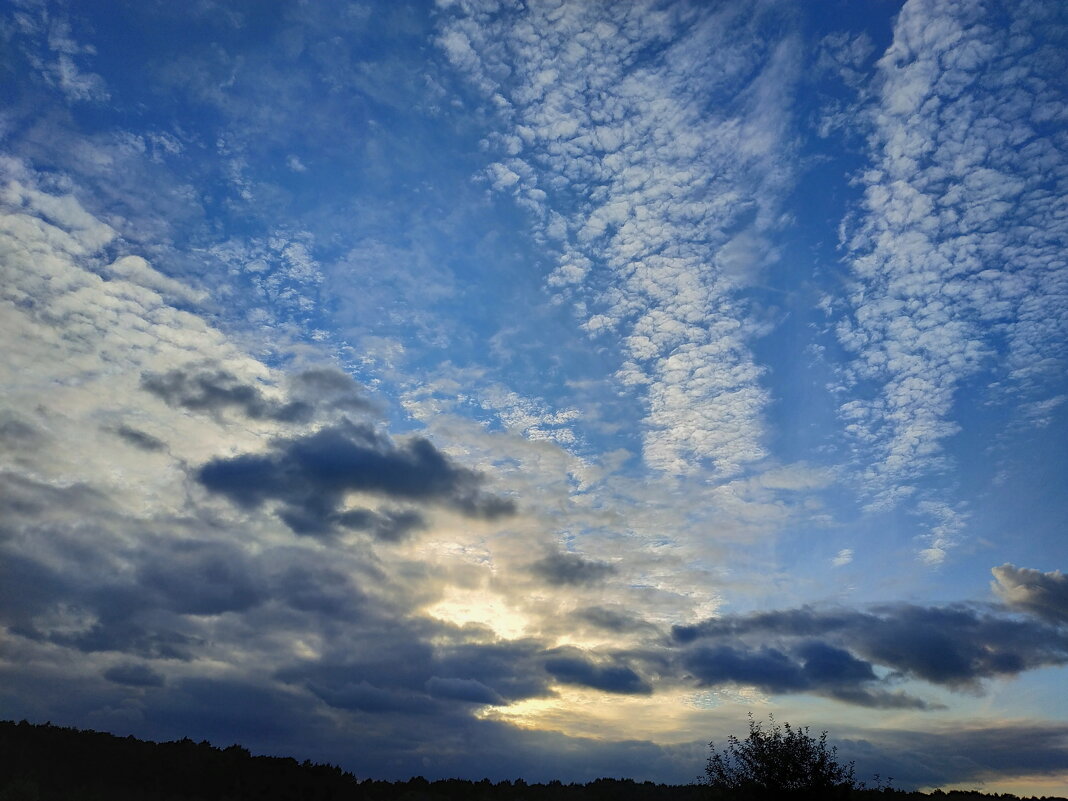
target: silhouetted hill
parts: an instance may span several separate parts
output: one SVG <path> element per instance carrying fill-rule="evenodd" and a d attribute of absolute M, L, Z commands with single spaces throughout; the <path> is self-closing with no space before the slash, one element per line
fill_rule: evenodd
<path fill-rule="evenodd" d="M 406 782 L 362 781 L 338 767 L 277 757 L 254 756 L 237 744 L 224 749 L 188 739 L 173 742 L 157 743 L 87 730 L 1 721 L 0 726 L 0 801 L 275 801 L 507 801 L 715 801 L 708 788 L 700 785 L 667 786 L 620 779 L 602 779 L 586 784 L 500 782 L 457 780 L 429 781 L 417 777 Z M 892 801 L 935 799 L 946 801 L 987 798 L 1013 799 L 1017 796 L 959 792 L 926 794 L 887 790 L 854 791 L 853 798 Z"/>

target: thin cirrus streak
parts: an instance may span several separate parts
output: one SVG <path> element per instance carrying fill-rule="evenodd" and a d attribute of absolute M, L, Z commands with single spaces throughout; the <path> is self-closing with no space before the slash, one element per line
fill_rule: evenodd
<path fill-rule="evenodd" d="M 869 169 L 860 177 L 864 192 L 861 216 L 848 241 L 855 285 L 850 297 L 851 315 L 837 328 L 842 343 L 856 354 L 850 369 L 854 378 L 874 382 L 875 393 L 846 402 L 840 409 L 848 431 L 875 457 L 861 475 L 874 507 L 887 508 L 916 491 L 919 481 L 945 466 L 945 442 L 962 428 L 954 414 L 965 380 L 989 372 L 994 399 L 1006 400 L 1010 390 L 1024 399 L 1018 415 L 1039 425 L 1061 398 L 1045 397 L 1050 376 L 1063 369 L 1068 328 L 1068 273 L 1063 269 L 1068 226 L 1064 33 L 1065 10 L 1057 4 L 976 2 L 964 4 L 924 0 L 907 3 L 898 18 L 891 47 L 879 62 Z M 959 514 L 943 501 L 930 501 L 919 513 L 933 515 L 938 523 L 922 556 L 936 562 L 964 528 Z"/>
<path fill-rule="evenodd" d="M 470 77 L 497 108 L 505 128 L 489 139 L 504 155 L 485 175 L 495 190 L 510 193 L 533 214 L 537 233 L 559 256 L 547 283 L 560 301 L 571 300 L 590 336 L 613 331 L 621 343 L 620 383 L 643 391 L 647 410 L 642 453 L 648 466 L 680 475 L 704 466 L 724 479 L 764 459 L 764 412 L 770 398 L 748 343 L 751 329 L 739 292 L 768 258 L 767 236 L 777 225 L 779 199 L 791 181 L 790 144 L 786 135 L 790 88 L 797 73 L 795 41 L 762 34 L 768 9 L 731 7 L 715 12 L 680 6 L 660 11 L 652 3 L 531 5 L 520 11 L 494 3 L 456 3 L 438 39 L 453 64 Z"/>

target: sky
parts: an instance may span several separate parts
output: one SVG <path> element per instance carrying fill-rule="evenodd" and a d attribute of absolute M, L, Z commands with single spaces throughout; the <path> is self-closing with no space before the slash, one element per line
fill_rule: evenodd
<path fill-rule="evenodd" d="M 449 777 L 581 781 L 607 776 L 686 783 L 702 774 L 709 743 L 747 732 L 747 714 L 825 730 L 862 779 L 891 775 L 896 786 L 1068 795 L 1068 530 L 1068 6 L 1056 0 L 708 0 L 464 0 L 359 2 L 0 1 L 0 629 L 0 716 L 166 740 L 184 737 L 340 764 L 363 778 Z"/>

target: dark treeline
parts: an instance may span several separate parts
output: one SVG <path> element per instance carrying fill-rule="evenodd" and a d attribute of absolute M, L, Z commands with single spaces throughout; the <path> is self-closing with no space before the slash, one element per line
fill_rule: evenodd
<path fill-rule="evenodd" d="M 188 739 L 173 742 L 157 743 L 87 730 L 1 721 L 0 726 L 0 801 L 275 801 L 464 801 L 713 801 L 710 789 L 698 784 L 671 786 L 617 779 L 601 779 L 585 784 L 505 782 L 412 779 L 406 782 L 363 781 L 338 767 L 279 757 L 252 756 L 248 750 L 236 745 L 222 749 Z M 1013 798 L 1017 796 L 954 792 L 928 795 L 886 789 L 853 791 L 852 798 L 903 801 L 919 799 Z"/>

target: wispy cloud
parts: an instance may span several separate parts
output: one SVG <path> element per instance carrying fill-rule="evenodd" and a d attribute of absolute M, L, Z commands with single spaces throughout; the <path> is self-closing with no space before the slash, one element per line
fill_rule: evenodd
<path fill-rule="evenodd" d="M 109 94 L 106 83 L 100 75 L 85 69 L 84 62 L 96 52 L 94 46 L 81 43 L 76 39 L 69 19 L 61 7 L 55 8 L 44 2 L 19 2 L 11 16 L 9 29 L 15 44 L 23 51 L 27 59 L 46 83 L 59 89 L 68 100 L 78 102 L 108 100 Z"/>

